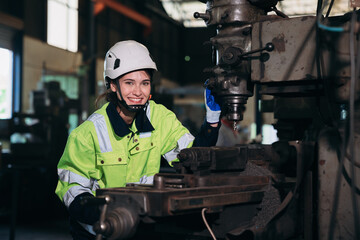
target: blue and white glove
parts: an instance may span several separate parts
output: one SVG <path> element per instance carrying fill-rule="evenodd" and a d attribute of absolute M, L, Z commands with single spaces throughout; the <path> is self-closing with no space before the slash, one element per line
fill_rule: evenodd
<path fill-rule="evenodd" d="M 206 121 L 211 124 L 216 123 L 218 123 L 220 120 L 221 109 L 219 104 L 217 103 L 216 102 L 214 97 L 211 93 L 211 89 L 210 91 L 207 87 L 204 92 L 205 101 L 206 111 Z"/>

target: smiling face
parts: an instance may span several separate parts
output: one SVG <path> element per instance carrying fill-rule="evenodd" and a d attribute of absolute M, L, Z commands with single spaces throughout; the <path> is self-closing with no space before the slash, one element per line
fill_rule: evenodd
<path fill-rule="evenodd" d="M 126 103 L 128 105 L 144 105 L 148 101 L 150 94 L 151 89 L 150 76 L 148 72 L 144 70 L 139 70 L 128 73 L 124 75 L 118 80 L 121 91 L 122 98 Z M 112 81 L 111 86 L 111 90 L 117 93 L 118 98 L 121 99 L 121 97 L 117 89 L 116 83 Z"/>

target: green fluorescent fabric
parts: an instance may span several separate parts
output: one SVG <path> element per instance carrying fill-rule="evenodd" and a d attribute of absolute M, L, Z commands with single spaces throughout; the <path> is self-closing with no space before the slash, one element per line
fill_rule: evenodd
<path fill-rule="evenodd" d="M 68 208 L 74 198 L 81 193 L 88 192 L 94 194 L 97 188 L 125 187 L 127 183 L 133 183 L 152 184 L 154 175 L 159 172 L 160 166 L 160 159 L 162 155 L 170 164 L 174 161 L 177 161 L 177 155 L 181 149 L 191 147 L 193 143 L 194 138 L 189 132 L 177 119 L 174 113 L 167 109 L 162 105 L 150 101 L 149 105 L 146 110 L 146 115 L 155 130 L 148 132 L 139 132 L 134 121 L 130 129 L 129 133 L 122 137 L 118 136 L 114 131 L 107 114 L 106 109 L 109 103 L 105 104 L 102 108 L 93 113 L 87 120 L 74 130 L 70 134 L 63 154 L 58 164 L 58 169 L 59 181 L 55 192 Z"/>

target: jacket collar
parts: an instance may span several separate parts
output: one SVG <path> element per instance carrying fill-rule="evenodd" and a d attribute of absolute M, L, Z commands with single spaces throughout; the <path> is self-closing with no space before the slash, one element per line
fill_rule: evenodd
<path fill-rule="evenodd" d="M 131 132 L 129 127 L 120 116 L 117 111 L 116 109 L 116 105 L 114 103 L 110 102 L 106 109 L 107 114 L 114 131 L 119 137 L 123 137 L 127 135 Z M 134 120 L 135 122 L 136 128 L 138 132 L 149 132 L 154 130 L 154 129 L 147 116 L 146 115 L 146 108 L 144 111 L 140 111 L 136 116 Z"/>

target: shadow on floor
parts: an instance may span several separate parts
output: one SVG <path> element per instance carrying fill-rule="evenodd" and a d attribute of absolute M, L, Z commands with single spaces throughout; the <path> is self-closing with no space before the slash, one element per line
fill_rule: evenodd
<path fill-rule="evenodd" d="M 73 240 L 69 232 L 69 224 L 67 220 L 63 220 L 55 221 L 52 220 L 51 222 L 41 221 L 43 222 L 23 223 L 19 223 L 16 227 L 14 240 Z M 10 240 L 10 229 L 9 224 L 4 223 L 0 223 L 0 240 Z"/>

